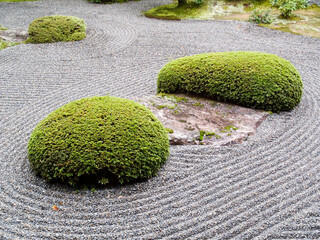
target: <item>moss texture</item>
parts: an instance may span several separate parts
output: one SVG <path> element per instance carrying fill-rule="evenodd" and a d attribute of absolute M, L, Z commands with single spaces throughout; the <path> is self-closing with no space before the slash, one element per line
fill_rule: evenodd
<path fill-rule="evenodd" d="M 44 43 L 74 41 L 78 41 L 84 39 L 86 36 L 86 25 L 84 21 L 76 17 L 70 16 L 66 16 L 56 15 L 54 16 L 47 16 L 39 18 L 33 21 L 29 26 L 29 37 L 26 43 Z"/>
<path fill-rule="evenodd" d="M 194 2 L 190 2 L 183 6 L 178 6 L 177 3 L 174 3 L 166 5 L 159 6 L 149 10 L 148 11 L 144 13 L 146 17 L 153 18 L 169 20 L 177 20 L 195 18 L 200 17 L 205 13 L 207 12 L 208 4 L 206 0 L 205 2 L 201 4 L 197 4 Z"/>
<path fill-rule="evenodd" d="M 20 43 L 11 42 L 5 41 L 0 40 L 0 50 L 5 49 L 5 48 L 14 46 L 20 44 Z"/>
<path fill-rule="evenodd" d="M 67 104 L 50 114 L 38 124 L 31 135 L 28 145 L 28 157 L 34 171 L 48 182 L 57 181 L 63 182 L 73 186 L 80 186 L 86 184 L 106 184 L 110 182 L 118 182 L 122 183 L 149 178 L 155 176 L 158 170 L 165 162 L 169 154 L 169 143 L 167 131 L 156 117 L 146 107 L 130 100 L 107 96 L 81 99 Z"/>
<path fill-rule="evenodd" d="M 163 67 L 159 73 L 158 78 L 158 92 L 169 93 L 188 93 L 197 94 L 221 101 L 230 102 L 249 107 L 256 108 L 278 112 L 292 109 L 299 104 L 302 94 L 303 84 L 299 73 L 289 61 L 272 54 L 256 52 L 222 52 L 216 53 L 201 54 L 177 59 L 170 62 Z"/>

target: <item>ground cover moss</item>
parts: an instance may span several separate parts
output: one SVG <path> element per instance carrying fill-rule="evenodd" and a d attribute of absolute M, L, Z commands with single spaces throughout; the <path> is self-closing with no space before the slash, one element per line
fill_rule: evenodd
<path fill-rule="evenodd" d="M 102 185 L 111 182 L 124 183 L 142 179 L 146 179 L 155 176 L 158 170 L 165 162 L 169 154 L 169 143 L 167 131 L 150 110 L 138 103 L 125 99 L 108 96 L 104 97 L 95 97 L 78 100 L 65 105 L 52 113 L 39 123 L 32 133 L 28 145 L 28 155 L 32 170 L 48 182 L 58 181 L 74 186 L 79 186 L 86 184 Z"/>
<path fill-rule="evenodd" d="M 14 46 L 20 44 L 20 43 L 15 42 L 5 41 L 0 39 L 0 50 L 4 49 L 8 47 Z M 1 25 L 0 25 L 0 31 L 6 30 L 9 29 L 5 27 Z"/>
<path fill-rule="evenodd" d="M 263 10 L 265 11 L 270 9 L 270 16 L 273 22 L 270 24 L 260 24 L 259 26 L 307 36 L 316 37 L 320 37 L 319 17 L 320 7 L 316 5 L 309 6 L 307 9 L 294 11 L 294 16 L 289 19 L 284 19 L 278 18 L 281 13 L 278 9 L 272 8 L 269 0 L 205 0 L 203 4 L 197 6 L 194 2 L 189 2 L 190 7 L 178 8 L 176 2 L 172 4 L 160 6 L 143 13 L 148 17 L 171 20 L 190 19 L 190 18 L 220 20 L 228 20 L 249 21 L 251 15 L 254 10 Z"/>
<path fill-rule="evenodd" d="M 39 18 L 33 21 L 29 26 L 29 37 L 25 43 L 44 43 L 74 41 L 78 41 L 84 39 L 86 36 L 86 25 L 83 20 L 76 17 L 70 16 L 66 16 L 57 15 L 53 16 L 47 16 Z"/>
<path fill-rule="evenodd" d="M 220 53 L 212 53 L 202 54 L 180 58 L 167 63 L 161 70 L 158 75 L 158 92 L 169 93 L 180 93 L 197 94 L 201 96 L 206 96 L 215 100 L 234 103 L 253 108 L 268 110 L 276 112 L 290 110 L 299 104 L 302 94 L 302 81 L 299 73 L 289 61 L 272 54 L 256 52 L 224 52 Z"/>
<path fill-rule="evenodd" d="M 21 43 L 11 42 L 0 40 L 0 50 L 4 49 L 8 47 L 16 46 L 17 45 Z"/>
<path fill-rule="evenodd" d="M 178 3 L 175 3 L 161 6 L 151 9 L 144 13 L 145 16 L 150 18 L 154 18 L 170 20 L 178 20 L 192 18 L 200 18 L 207 10 L 208 4 L 207 0 L 201 4 L 198 4 L 194 2 L 190 2 L 183 6 L 178 7 Z"/>

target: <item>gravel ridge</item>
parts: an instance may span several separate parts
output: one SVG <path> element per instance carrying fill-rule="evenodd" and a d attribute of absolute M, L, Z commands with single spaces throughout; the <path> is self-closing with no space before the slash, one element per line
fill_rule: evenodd
<path fill-rule="evenodd" d="M 80 42 L 33 45 L 21 45 L 0 51 L 0 239 L 247 239 L 320 238 L 319 225 L 320 155 L 319 141 L 320 137 L 319 85 L 320 67 L 320 39 L 301 36 L 258 27 L 250 23 L 231 21 L 162 21 L 142 17 L 140 12 L 170 2 L 146 0 L 121 4 L 101 5 L 91 4 L 84 0 L 45 0 L 36 2 L 0 3 L 0 24 L 9 28 L 27 28 L 31 21 L 41 16 L 58 14 L 78 16 L 88 24 L 87 38 Z M 171 156 L 157 177 L 144 182 L 122 187 L 77 192 L 64 186 L 47 184 L 32 173 L 29 166 L 26 147 L 30 134 L 39 121 L 58 107 L 76 99 L 98 95 L 110 95 L 130 98 L 156 93 L 156 75 L 165 63 L 178 57 L 207 52 L 234 51 L 250 51 L 273 53 L 291 61 L 301 74 L 304 84 L 304 92 L 301 104 L 291 112 L 271 115 L 259 128 L 257 134 L 243 144 L 230 147 L 190 146 L 170 147 Z M 53 204 L 58 207 L 60 211 L 52 211 Z"/>

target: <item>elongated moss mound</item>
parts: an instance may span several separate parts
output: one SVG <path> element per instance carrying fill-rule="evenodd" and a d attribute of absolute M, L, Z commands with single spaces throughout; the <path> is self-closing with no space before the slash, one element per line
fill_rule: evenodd
<path fill-rule="evenodd" d="M 78 41 L 84 39 L 86 36 L 86 25 L 84 21 L 76 17 L 70 16 L 64 16 L 56 15 L 54 16 L 47 16 L 39 18 L 33 21 L 29 26 L 29 37 L 26 43 L 46 43 L 57 42 Z"/>
<path fill-rule="evenodd" d="M 302 94 L 303 84 L 299 73 L 292 64 L 288 61 L 275 55 L 257 52 L 223 52 L 215 53 L 201 54 L 177 59 L 170 62 L 163 67 L 159 73 L 158 78 L 158 92 L 169 93 L 188 93 L 197 94 L 219 100 L 238 104 L 249 107 L 274 111 L 276 112 L 290 110 L 299 104 Z"/>
<path fill-rule="evenodd" d="M 121 183 L 142 179 L 146 179 L 156 175 L 157 171 L 165 162 L 169 153 L 169 142 L 167 132 L 163 126 L 150 110 L 138 103 L 125 99 L 106 96 L 108 97 L 95 97 L 78 100 L 65 105 L 47 116 L 34 130 L 28 143 L 28 154 L 31 165 L 35 172 L 47 181 L 60 181 L 74 186 L 86 184 L 104 184 L 117 181 Z"/>

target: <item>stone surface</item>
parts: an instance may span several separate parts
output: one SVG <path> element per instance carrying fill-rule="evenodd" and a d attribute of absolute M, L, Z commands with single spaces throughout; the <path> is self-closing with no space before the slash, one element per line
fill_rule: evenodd
<path fill-rule="evenodd" d="M 308 2 L 310 5 L 315 4 L 319 6 L 320 6 L 320 0 L 309 0 Z"/>
<path fill-rule="evenodd" d="M 175 145 L 210 145 L 219 146 L 230 145 L 243 142 L 249 136 L 254 134 L 257 128 L 267 117 L 268 113 L 264 111 L 251 109 L 242 107 L 236 105 L 218 102 L 203 98 L 193 97 L 185 95 L 154 95 L 134 99 L 149 108 L 165 126 L 169 132 L 170 144 Z"/>
<path fill-rule="evenodd" d="M 22 42 L 26 40 L 27 40 L 28 36 L 28 30 L 24 29 L 7 29 L 9 30 L 4 30 L 0 31 L 0 39 L 5 40 L 3 41 L 18 42 Z"/>

